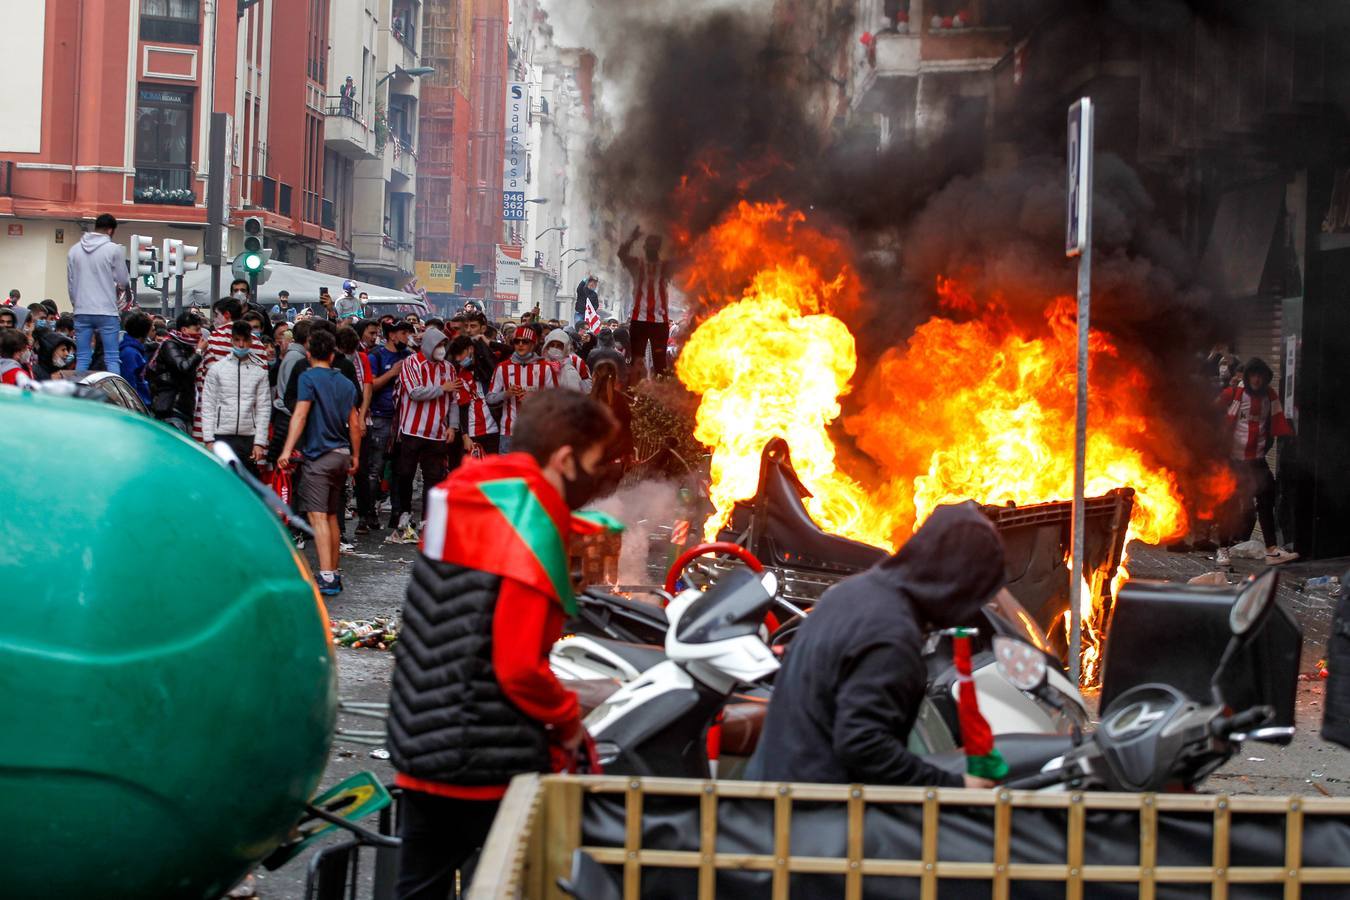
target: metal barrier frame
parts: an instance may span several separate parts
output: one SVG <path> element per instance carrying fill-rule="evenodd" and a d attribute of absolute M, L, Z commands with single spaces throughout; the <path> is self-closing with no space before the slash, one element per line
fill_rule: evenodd
<path fill-rule="evenodd" d="M 754 870 L 772 872 L 772 898 L 786 900 L 792 873 L 844 875 L 846 900 L 861 900 L 864 875 L 919 878 L 922 900 L 937 900 L 943 879 L 990 880 L 994 900 L 1011 900 L 1017 881 L 1064 882 L 1066 900 L 1090 897 L 1093 882 L 1135 883 L 1140 900 L 1154 900 L 1158 884 L 1210 884 L 1210 898 L 1227 900 L 1230 884 L 1283 884 L 1285 900 L 1299 900 L 1302 884 L 1350 884 L 1350 866 L 1301 868 L 1304 815 L 1350 817 L 1350 799 L 1179 794 L 1051 793 L 1016 791 L 706 781 L 656 778 L 522 775 L 513 780 L 484 849 L 468 897 L 472 900 L 565 898 L 555 881 L 569 871 L 572 851 L 582 848 L 601 864 L 622 866 L 624 900 L 638 900 L 643 866 L 698 870 L 698 900 L 714 899 L 717 870 Z M 916 860 L 870 859 L 863 857 L 864 814 L 868 805 L 897 804 L 922 807 L 922 855 Z M 774 855 L 716 853 L 717 807 L 720 798 L 768 799 L 773 802 Z M 847 804 L 847 855 L 843 857 L 794 857 L 788 853 L 793 804 L 795 800 Z M 1063 864 L 1009 864 L 1013 809 L 1067 810 L 1067 858 Z M 993 807 L 994 841 L 992 862 L 944 862 L 938 858 L 938 815 L 943 807 Z M 646 797 L 699 798 L 699 851 L 661 851 L 642 848 L 642 809 Z M 1210 813 L 1214 820 L 1211 866 L 1156 866 L 1160 812 Z M 1087 811 L 1097 810 L 1139 813 L 1139 865 L 1083 865 Z M 1280 814 L 1284 817 L 1285 866 L 1236 865 L 1230 858 L 1229 828 L 1234 813 Z M 581 808 L 587 795 L 622 795 L 627 813 L 624 847 L 592 847 L 581 844 Z"/>

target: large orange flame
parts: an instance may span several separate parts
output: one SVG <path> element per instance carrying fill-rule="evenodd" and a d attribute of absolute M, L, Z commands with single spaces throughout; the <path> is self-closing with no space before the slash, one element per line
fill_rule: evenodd
<path fill-rule="evenodd" d="M 1040 324 L 1017 324 L 996 299 L 976 299 L 955 280 L 940 277 L 936 289 L 945 315 L 932 318 L 869 369 L 846 427 L 868 460 L 843 472 L 831 431 L 859 367 L 854 338 L 841 318 L 857 308 L 862 290 L 844 243 L 808 226 L 803 215 L 778 204 L 742 204 L 691 247 L 683 287 L 716 311 L 700 322 L 681 351 L 675 371 L 699 398 L 696 438 L 712 449 L 711 498 L 716 510 L 704 529 L 711 538 L 725 523 L 735 502 L 755 495 L 762 449 L 774 437 L 786 438 L 800 479 L 813 494 L 806 506 L 817 523 L 831 532 L 892 549 L 938 505 L 963 500 L 1023 504 L 1068 498 L 1072 495 L 1076 336 L 1072 298 L 1049 298 Z M 1136 490 L 1131 536 L 1157 543 L 1186 531 L 1187 517 L 1178 478 L 1151 454 L 1147 381 L 1105 334 L 1093 330 L 1090 340 L 1091 378 L 1087 475 L 1088 496 L 1126 485 Z M 1098 659 L 1105 586 L 1095 585 L 1085 598 L 1085 674 L 1090 682 Z M 1232 489 L 1216 476 L 1202 491 L 1217 497 Z"/>

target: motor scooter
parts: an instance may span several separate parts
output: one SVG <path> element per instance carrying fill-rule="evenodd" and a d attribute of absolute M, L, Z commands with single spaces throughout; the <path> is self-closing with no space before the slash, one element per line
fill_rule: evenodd
<path fill-rule="evenodd" d="M 597 696 L 591 689 L 596 680 L 567 683 L 597 704 L 585 720 L 606 772 L 707 778 L 715 769 L 720 777 L 734 777 L 754 749 L 770 695 L 766 687 L 779 666 L 777 653 L 765 643 L 764 614 L 775 603 L 776 576 L 740 565 L 730 568 L 708 590 L 686 589 L 666 609 L 670 624 L 661 657 L 654 649 L 592 639 L 588 642 L 611 662 L 620 686 L 610 694 Z M 1067 682 L 1050 688 L 1051 665 L 1044 651 L 1028 645 L 1027 650 L 1042 658 L 1045 678 L 1036 692 L 1019 692 L 997 673 L 992 653 L 981 652 L 975 681 L 987 719 L 997 723 L 995 733 L 1030 735 L 1018 745 L 1036 745 L 1031 759 L 1044 763 L 1042 736 L 1061 738 L 1076 729 L 1087 717 L 1080 698 Z M 911 736 L 911 750 L 928 753 L 951 750 L 959 745 L 954 677 L 933 679 Z M 944 671 L 950 664 L 950 645 L 934 637 L 926 651 L 931 668 Z M 710 748 L 705 736 L 719 721 L 721 739 Z M 564 650 L 586 646 L 563 641 Z M 710 749 L 717 755 L 716 766 L 710 764 Z"/>
<path fill-rule="evenodd" d="M 1016 789 L 1125 791 L 1130 792 L 1191 791 L 1240 751 L 1245 740 L 1284 744 L 1293 738 L 1292 726 L 1265 727 L 1276 716 L 1273 703 L 1261 702 L 1236 711 L 1225 700 L 1223 688 L 1230 667 L 1259 631 L 1274 607 L 1278 573 L 1272 570 L 1250 579 L 1236 597 L 1229 613 L 1230 637 L 1211 679 L 1211 702 L 1200 702 L 1167 683 L 1140 684 L 1121 694 L 1104 713 L 1100 726 L 1086 739 L 1078 740 L 1065 752 L 1045 761 L 1040 772 L 1010 779 L 1006 785 Z M 1045 672 L 1038 659 L 1016 643 L 1000 640 L 996 647 L 999 671 L 1019 690 L 1038 690 Z M 1288 686 L 1272 685 L 1266 695 L 1272 699 Z"/>

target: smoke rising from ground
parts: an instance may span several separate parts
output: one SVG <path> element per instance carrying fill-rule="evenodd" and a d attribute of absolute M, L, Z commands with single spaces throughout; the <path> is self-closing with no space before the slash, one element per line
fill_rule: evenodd
<path fill-rule="evenodd" d="M 652 480 L 625 487 L 593 504 L 594 508 L 613 516 L 625 525 L 619 567 L 619 584 L 650 584 L 651 579 L 647 571 L 649 538 L 661 527 L 669 529 L 680 513 L 678 486 L 668 481 Z"/>

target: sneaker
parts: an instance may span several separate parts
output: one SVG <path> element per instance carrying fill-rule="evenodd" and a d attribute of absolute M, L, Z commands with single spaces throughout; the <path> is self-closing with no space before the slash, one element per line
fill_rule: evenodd
<path fill-rule="evenodd" d="M 411 526 L 411 513 L 404 512 L 399 515 L 396 527 L 400 530 L 402 530 Z"/>
<path fill-rule="evenodd" d="M 1274 552 L 1267 552 L 1265 559 L 1266 565 L 1278 565 L 1299 559 L 1299 554 L 1278 547 Z"/>
<path fill-rule="evenodd" d="M 355 544 L 345 541 L 340 541 L 340 553 L 351 553 L 356 549 Z"/>
<path fill-rule="evenodd" d="M 1221 566 L 1227 566 L 1231 565 L 1231 561 L 1228 549 L 1224 547 L 1221 547 L 1216 551 L 1215 560 L 1216 565 Z"/>
<path fill-rule="evenodd" d="M 366 520 L 361 520 L 355 527 L 355 534 L 359 536 L 368 535 L 372 529 L 372 525 Z"/>
<path fill-rule="evenodd" d="M 304 549 L 306 546 L 306 540 L 303 534 L 297 532 L 294 536 L 294 546 L 298 549 Z"/>
<path fill-rule="evenodd" d="M 326 579 L 320 575 L 319 584 L 319 594 L 326 596 L 334 596 L 342 593 L 343 588 L 340 576 L 336 576 L 331 579 Z"/>

